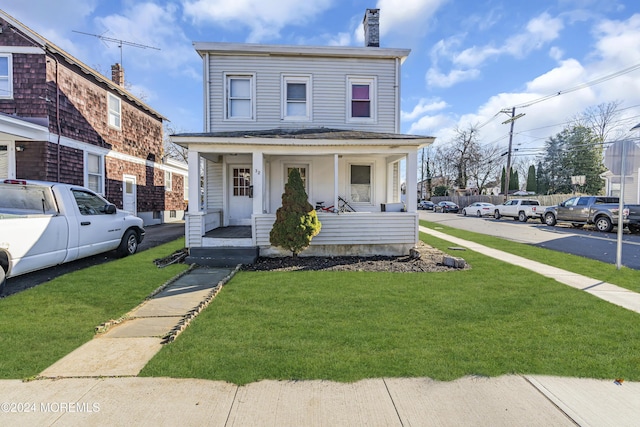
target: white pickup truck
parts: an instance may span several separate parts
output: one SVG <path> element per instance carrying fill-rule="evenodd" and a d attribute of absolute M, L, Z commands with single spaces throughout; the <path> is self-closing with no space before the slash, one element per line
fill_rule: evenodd
<path fill-rule="evenodd" d="M 511 199 L 500 205 L 496 205 L 494 209 L 494 218 L 499 219 L 502 217 L 509 217 L 522 222 L 526 222 L 531 218 L 538 219 L 544 223 L 544 214 L 547 206 L 541 206 L 538 200 L 532 199 Z"/>
<path fill-rule="evenodd" d="M 145 234 L 142 219 L 120 210 L 100 196 L 83 187 L 60 183 L 16 180 L 6 180 L 0 183 L 0 293 L 4 286 L 6 278 L 53 266 L 100 253 L 115 250 L 122 256 L 135 253 Z"/>

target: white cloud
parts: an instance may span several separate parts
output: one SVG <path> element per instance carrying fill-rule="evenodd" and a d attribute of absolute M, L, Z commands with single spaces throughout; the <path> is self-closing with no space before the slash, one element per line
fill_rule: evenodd
<path fill-rule="evenodd" d="M 429 86 L 447 88 L 464 81 L 474 80 L 480 75 L 480 71 L 477 69 L 471 69 L 467 70 L 455 69 L 451 70 L 448 74 L 441 73 L 437 68 L 430 68 L 427 72 L 426 77 L 428 87 Z"/>
<path fill-rule="evenodd" d="M 437 111 L 442 110 L 447 107 L 447 103 L 445 101 L 437 99 L 431 99 L 421 98 L 418 103 L 411 112 L 401 112 L 401 120 L 406 121 L 414 120 L 419 117 L 429 112 Z"/>
<path fill-rule="evenodd" d="M 525 33 L 511 37 L 500 50 L 504 53 L 517 57 L 523 57 L 531 51 L 541 48 L 545 44 L 558 38 L 559 35 L 564 26 L 561 19 L 551 17 L 548 13 L 544 13 L 530 20 L 527 24 Z"/>
<path fill-rule="evenodd" d="M 184 15 L 198 25 L 205 25 L 210 22 L 229 28 L 237 27 L 248 28 L 250 32 L 247 38 L 246 42 L 259 42 L 268 38 L 278 38 L 282 28 L 288 25 L 304 25 L 307 21 L 311 21 L 320 13 L 330 8 L 333 0 L 280 0 L 276 1 L 254 0 L 183 0 Z"/>
<path fill-rule="evenodd" d="M 441 114 L 433 116 L 424 116 L 412 124 L 407 134 L 419 135 L 438 136 L 433 133 L 438 129 L 449 129 L 455 126 L 454 120 L 450 117 L 444 114 Z"/>

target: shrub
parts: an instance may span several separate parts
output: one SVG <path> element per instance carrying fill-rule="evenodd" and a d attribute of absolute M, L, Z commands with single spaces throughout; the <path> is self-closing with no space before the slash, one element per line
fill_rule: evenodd
<path fill-rule="evenodd" d="M 311 239 L 320 232 L 321 226 L 316 213 L 313 207 L 308 201 L 308 197 L 298 170 L 294 168 L 289 174 L 288 181 L 285 186 L 285 190 L 282 196 L 282 206 L 276 210 L 276 220 L 270 233 L 270 238 L 271 244 L 291 251 L 292 256 L 296 257 L 300 252 L 309 246 Z"/>

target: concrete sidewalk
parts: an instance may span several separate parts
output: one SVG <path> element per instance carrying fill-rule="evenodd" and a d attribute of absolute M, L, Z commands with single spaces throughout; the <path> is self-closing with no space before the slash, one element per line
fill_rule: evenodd
<path fill-rule="evenodd" d="M 135 309 L 123 320 L 42 372 L 39 379 L 32 381 L 8 380 L 0 381 L 0 425 L 47 425 L 82 426 L 86 425 L 191 426 L 209 425 L 232 426 L 361 426 L 423 426 L 548 426 L 576 425 L 591 426 L 637 426 L 640 412 L 640 383 L 615 383 L 613 379 L 605 380 L 513 375 L 495 378 L 467 377 L 447 383 L 424 378 L 388 378 L 363 380 L 355 383 L 339 383 L 327 381 L 265 381 L 239 386 L 223 382 L 193 379 L 137 378 L 138 373 L 165 342 L 171 341 L 211 300 L 236 271 L 232 269 L 203 268 L 193 269 L 165 286 Z M 422 231 L 451 242 L 527 268 L 635 311 L 640 309 L 638 295 L 627 290 L 446 235 L 437 231 L 420 227 Z"/>

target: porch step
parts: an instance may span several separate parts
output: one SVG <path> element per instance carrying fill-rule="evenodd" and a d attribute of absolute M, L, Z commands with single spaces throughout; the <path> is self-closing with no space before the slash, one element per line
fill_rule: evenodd
<path fill-rule="evenodd" d="M 201 247 L 199 248 L 189 248 L 189 254 L 184 261 L 188 264 L 195 264 L 210 267 L 233 267 L 239 264 L 253 264 L 259 256 L 259 247 Z"/>

